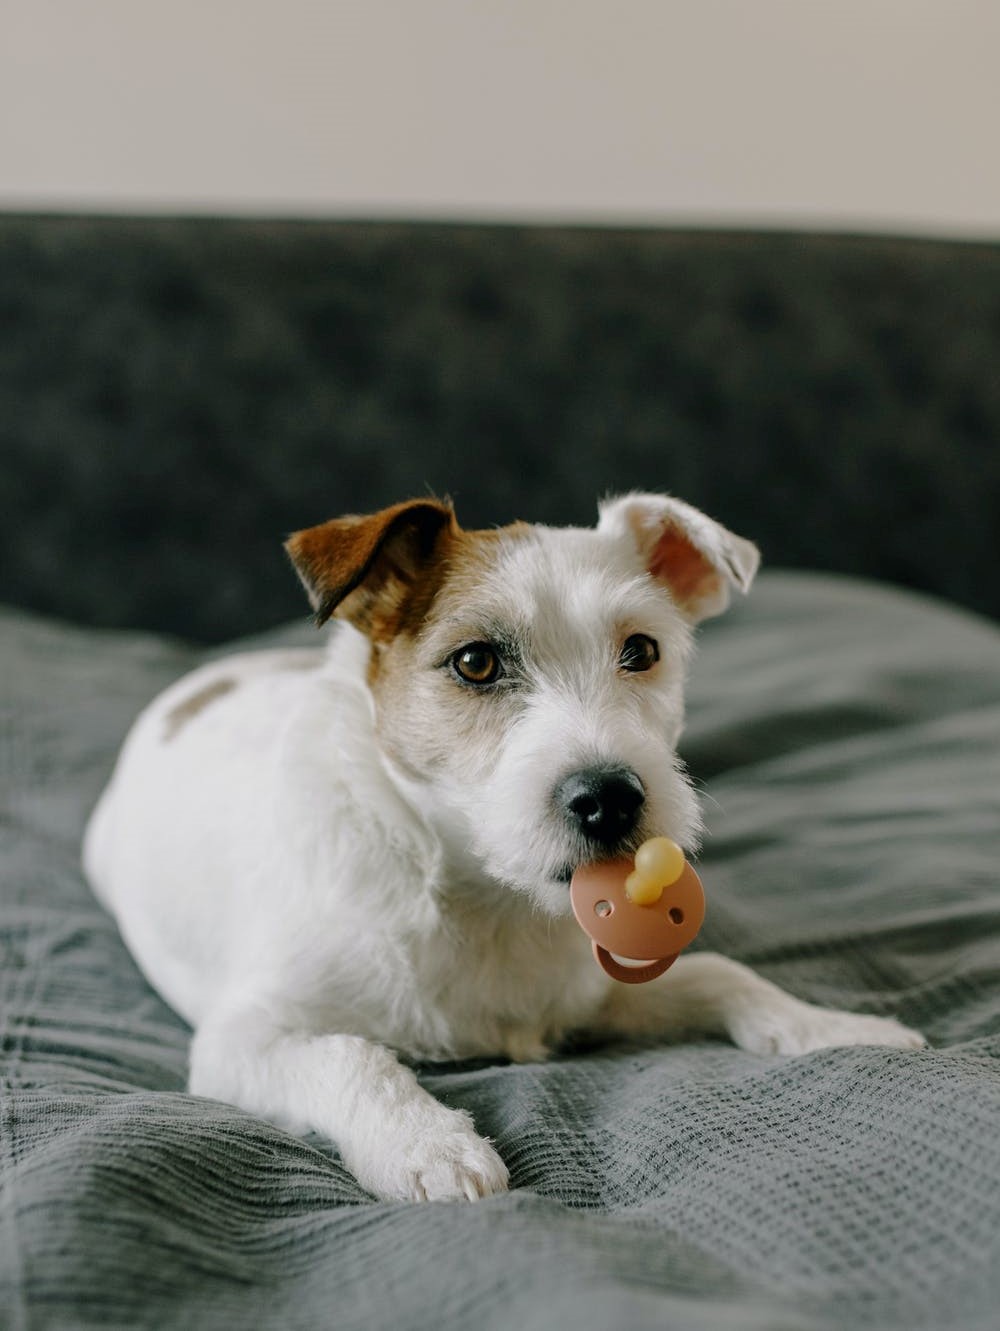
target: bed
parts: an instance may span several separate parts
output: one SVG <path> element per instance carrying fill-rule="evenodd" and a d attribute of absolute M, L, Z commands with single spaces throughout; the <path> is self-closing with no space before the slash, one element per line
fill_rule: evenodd
<path fill-rule="evenodd" d="M 400 394 L 401 352 L 375 354 L 368 314 L 324 336 L 334 385 L 353 382 L 371 456 L 330 453 L 326 479 L 313 470 L 320 445 L 288 404 L 325 416 L 300 379 L 285 380 L 296 353 L 274 311 L 297 309 L 303 270 L 347 309 L 388 280 L 410 334 L 439 311 L 399 256 L 426 257 L 426 230 L 17 218 L 0 224 L 0 301 L 20 329 L 3 360 L 6 578 L 0 640 L 0 1323 L 11 1328 L 538 1328 L 955 1328 L 994 1331 L 1000 1306 L 1000 630 L 996 623 L 995 456 L 984 446 L 1000 416 L 981 338 L 963 361 L 933 361 L 918 331 L 947 325 L 891 293 L 941 287 L 939 309 L 950 309 L 977 256 L 979 305 L 1000 312 L 1000 264 L 994 249 L 792 238 L 659 237 L 658 268 L 644 238 L 567 234 L 455 232 L 437 289 L 460 289 L 463 313 L 497 354 L 548 309 L 548 338 L 573 321 L 558 296 L 567 265 L 577 301 L 591 264 L 604 275 L 592 337 L 616 343 L 612 295 L 651 263 L 671 288 L 682 271 L 720 326 L 715 344 L 672 353 L 714 364 L 721 343 L 771 336 L 796 260 L 814 278 L 813 307 L 843 332 L 874 297 L 858 274 L 872 264 L 886 327 L 917 328 L 895 351 L 939 366 L 926 416 L 955 430 L 898 443 L 890 407 L 917 411 L 906 391 L 879 397 L 868 424 L 892 464 L 917 475 L 886 521 L 868 463 L 807 455 L 795 475 L 778 477 L 775 453 L 689 463 L 686 491 L 648 446 L 649 402 L 681 411 L 668 374 L 622 422 L 627 448 L 593 438 L 531 462 L 546 484 L 532 493 L 545 518 L 591 521 L 575 494 L 637 483 L 675 489 L 781 553 L 746 600 L 700 630 L 683 754 L 703 794 L 709 830 L 700 862 L 709 905 L 700 945 L 727 952 L 809 1001 L 895 1016 L 928 1035 L 927 1050 L 840 1049 L 789 1059 L 744 1054 L 723 1043 L 574 1047 L 543 1063 L 424 1066 L 420 1080 L 445 1102 L 468 1109 L 511 1167 L 511 1192 L 473 1205 L 392 1205 L 367 1196 L 323 1139 L 300 1140 L 236 1108 L 185 1094 L 187 1028 L 149 988 L 80 875 L 79 836 L 131 719 L 152 694 L 190 667 L 235 645 L 317 644 L 272 529 L 399 497 L 429 413 L 447 433 L 482 386 L 468 364 L 436 406 L 411 382 L 413 433 L 406 458 L 359 403 Z M 523 462 L 483 450 L 464 483 L 479 521 L 540 514 L 503 510 Z M 263 375 L 271 339 L 271 396 L 287 405 L 249 443 L 237 437 L 239 357 Z M 622 401 L 610 378 L 551 364 L 548 389 L 614 415 Z M 240 293 L 244 342 L 215 364 L 213 281 Z M 830 336 L 790 365 L 784 460 L 794 459 L 795 399 Z M 921 518 L 928 479 L 907 447 L 961 480 Z M 521 275 L 498 314 L 483 275 L 497 265 L 496 246 Z M 855 538 L 849 557 L 819 540 L 835 505 Z M 164 347 L 203 366 L 204 380 L 165 377 Z M 704 409 L 709 433 L 728 412 L 728 385 Z M 895 522 L 919 523 L 906 568 Z M 433 482 L 449 463 L 448 440 L 427 464 Z M 968 428 L 962 445 L 949 403 L 964 403 Z M 531 320 L 520 296 L 547 283 Z M 859 350 L 855 377 L 874 373 Z"/>

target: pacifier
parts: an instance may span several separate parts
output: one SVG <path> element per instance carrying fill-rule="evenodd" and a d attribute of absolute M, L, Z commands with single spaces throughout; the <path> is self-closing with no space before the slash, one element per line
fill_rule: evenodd
<path fill-rule="evenodd" d="M 591 939 L 595 959 L 609 976 L 624 983 L 643 983 L 663 974 L 697 935 L 704 920 L 705 902 L 701 881 L 677 844 L 665 837 L 655 837 L 641 844 L 633 860 L 623 858 L 583 865 L 574 872 L 570 886 L 571 905 L 578 922 Z"/>

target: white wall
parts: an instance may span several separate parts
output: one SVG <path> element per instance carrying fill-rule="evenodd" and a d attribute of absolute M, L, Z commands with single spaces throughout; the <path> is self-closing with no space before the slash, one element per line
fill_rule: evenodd
<path fill-rule="evenodd" d="M 431 216 L 830 225 L 1000 237 L 1000 0 L 0 0 L 0 207 Z"/>

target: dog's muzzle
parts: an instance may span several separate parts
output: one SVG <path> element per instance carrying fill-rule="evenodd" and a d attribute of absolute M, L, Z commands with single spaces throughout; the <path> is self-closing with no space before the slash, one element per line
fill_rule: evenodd
<path fill-rule="evenodd" d="M 630 768 L 602 766 L 579 770 L 571 773 L 560 781 L 554 792 L 556 802 L 570 826 L 595 847 L 606 853 L 621 847 L 637 825 L 645 799 L 645 790 L 638 776 Z"/>

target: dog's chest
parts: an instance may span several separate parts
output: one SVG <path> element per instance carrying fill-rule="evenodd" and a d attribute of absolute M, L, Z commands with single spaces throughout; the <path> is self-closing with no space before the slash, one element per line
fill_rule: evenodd
<path fill-rule="evenodd" d="M 443 915 L 442 927 L 431 936 L 412 940 L 411 957 L 413 989 L 411 1013 L 414 1020 L 414 1043 L 439 1044 L 445 1057 L 506 1056 L 518 1062 L 540 1058 L 571 1031 L 585 1025 L 604 995 L 605 983 L 600 972 L 592 965 L 587 944 L 572 920 L 545 920 L 526 907 L 496 913 L 460 907 Z"/>

